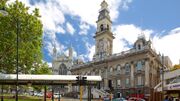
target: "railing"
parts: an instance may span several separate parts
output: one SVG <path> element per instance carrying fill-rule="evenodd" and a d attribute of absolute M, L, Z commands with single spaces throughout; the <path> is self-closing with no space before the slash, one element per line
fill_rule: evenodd
<path fill-rule="evenodd" d="M 107 72 L 107 76 L 114 76 L 123 74 L 122 71 L 114 71 L 110 72 Z M 105 77 L 105 74 L 104 75 Z"/>
<path fill-rule="evenodd" d="M 142 68 L 138 70 L 136 69 L 135 68 L 135 73 L 141 73 L 145 71 L 145 70 L 146 69 Z"/>

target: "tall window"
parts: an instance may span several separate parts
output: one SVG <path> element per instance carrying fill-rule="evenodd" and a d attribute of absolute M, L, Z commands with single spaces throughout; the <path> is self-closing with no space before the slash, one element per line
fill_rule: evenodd
<path fill-rule="evenodd" d="M 128 64 L 125 65 L 125 70 L 126 74 L 129 74 L 130 72 L 130 65 Z"/>
<path fill-rule="evenodd" d="M 67 75 L 67 68 L 65 64 L 61 64 L 59 68 L 59 75 Z"/>
<path fill-rule="evenodd" d="M 102 32 L 104 28 L 103 29 L 103 24 L 102 25 L 101 23 L 100 28 Z"/>
<path fill-rule="evenodd" d="M 117 65 L 117 71 L 120 71 L 121 69 L 120 65 Z"/>
<path fill-rule="evenodd" d="M 142 77 L 140 76 L 138 76 L 137 81 L 137 85 L 142 85 Z"/>
<path fill-rule="evenodd" d="M 121 80 L 117 80 L 117 86 L 121 86 Z"/>
<path fill-rule="evenodd" d="M 138 44 L 138 50 L 141 50 L 141 46 L 142 45 Z"/>
<path fill-rule="evenodd" d="M 138 61 L 136 67 L 137 70 L 142 70 L 143 65 L 142 67 L 142 61 Z"/>
<path fill-rule="evenodd" d="M 129 78 L 126 78 L 126 85 L 129 85 Z"/>
<path fill-rule="evenodd" d="M 107 25 L 107 30 L 109 30 L 109 25 Z"/>
<path fill-rule="evenodd" d="M 113 72 L 113 68 L 111 66 L 110 68 L 110 72 Z"/>

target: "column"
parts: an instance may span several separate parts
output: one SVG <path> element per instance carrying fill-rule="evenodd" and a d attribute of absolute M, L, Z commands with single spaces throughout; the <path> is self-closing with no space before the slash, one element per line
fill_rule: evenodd
<path fill-rule="evenodd" d="M 134 63 L 132 61 L 130 67 L 131 65 L 130 69 L 131 68 L 130 72 L 131 72 L 130 76 L 131 82 L 130 80 L 131 86 L 132 87 L 134 87 Z"/>
<path fill-rule="evenodd" d="M 149 63 L 149 59 L 146 59 L 145 62 L 145 86 L 148 87 L 149 87 L 149 68 L 150 70 Z"/>
<path fill-rule="evenodd" d="M 108 75 L 108 70 L 107 67 L 105 71 L 104 84 L 104 89 L 108 89 L 108 77 L 107 79 Z"/>
<path fill-rule="evenodd" d="M 68 92 L 72 92 L 72 84 L 68 84 Z"/>

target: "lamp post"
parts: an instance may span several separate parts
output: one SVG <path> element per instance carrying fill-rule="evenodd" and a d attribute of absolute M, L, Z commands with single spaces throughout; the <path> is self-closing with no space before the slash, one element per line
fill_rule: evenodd
<path fill-rule="evenodd" d="M 4 7 L 0 9 L 0 14 L 4 15 L 2 16 L 7 16 L 8 14 L 8 12 L 6 12 Z M 3 94 L 3 83 L 1 86 L 1 101 L 4 101 Z"/>
<path fill-rule="evenodd" d="M 18 74 L 19 68 L 18 70 L 19 63 L 18 65 L 19 59 L 19 53 L 18 49 L 19 45 L 19 28 L 20 30 L 19 18 L 15 19 L 16 21 L 16 97 L 15 95 L 16 99 L 15 101 L 18 101 Z M 4 7 L 0 10 L 0 13 L 4 16 L 8 16 L 8 12 L 6 11 Z"/>
<path fill-rule="evenodd" d="M 162 93 L 164 97 L 164 53 L 162 56 L 162 71 L 161 69 L 162 75 Z"/>
<path fill-rule="evenodd" d="M 16 56 L 16 101 L 18 101 L 18 76 L 19 68 L 18 70 L 19 65 L 18 61 L 19 63 L 19 53 L 18 49 L 19 45 L 19 31 L 20 25 L 19 27 L 20 23 L 19 25 L 19 20 L 17 17 L 17 22 L 15 23 L 17 23 L 16 27 L 17 27 L 16 31 L 17 29 L 16 34 L 16 45 L 17 43 L 16 51 L 17 55 Z"/>

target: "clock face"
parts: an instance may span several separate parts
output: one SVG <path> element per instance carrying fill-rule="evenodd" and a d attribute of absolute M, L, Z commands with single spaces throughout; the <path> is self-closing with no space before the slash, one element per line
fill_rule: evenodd
<path fill-rule="evenodd" d="M 100 40 L 99 43 L 99 47 L 100 51 L 102 51 L 104 46 L 104 44 L 102 40 Z"/>

